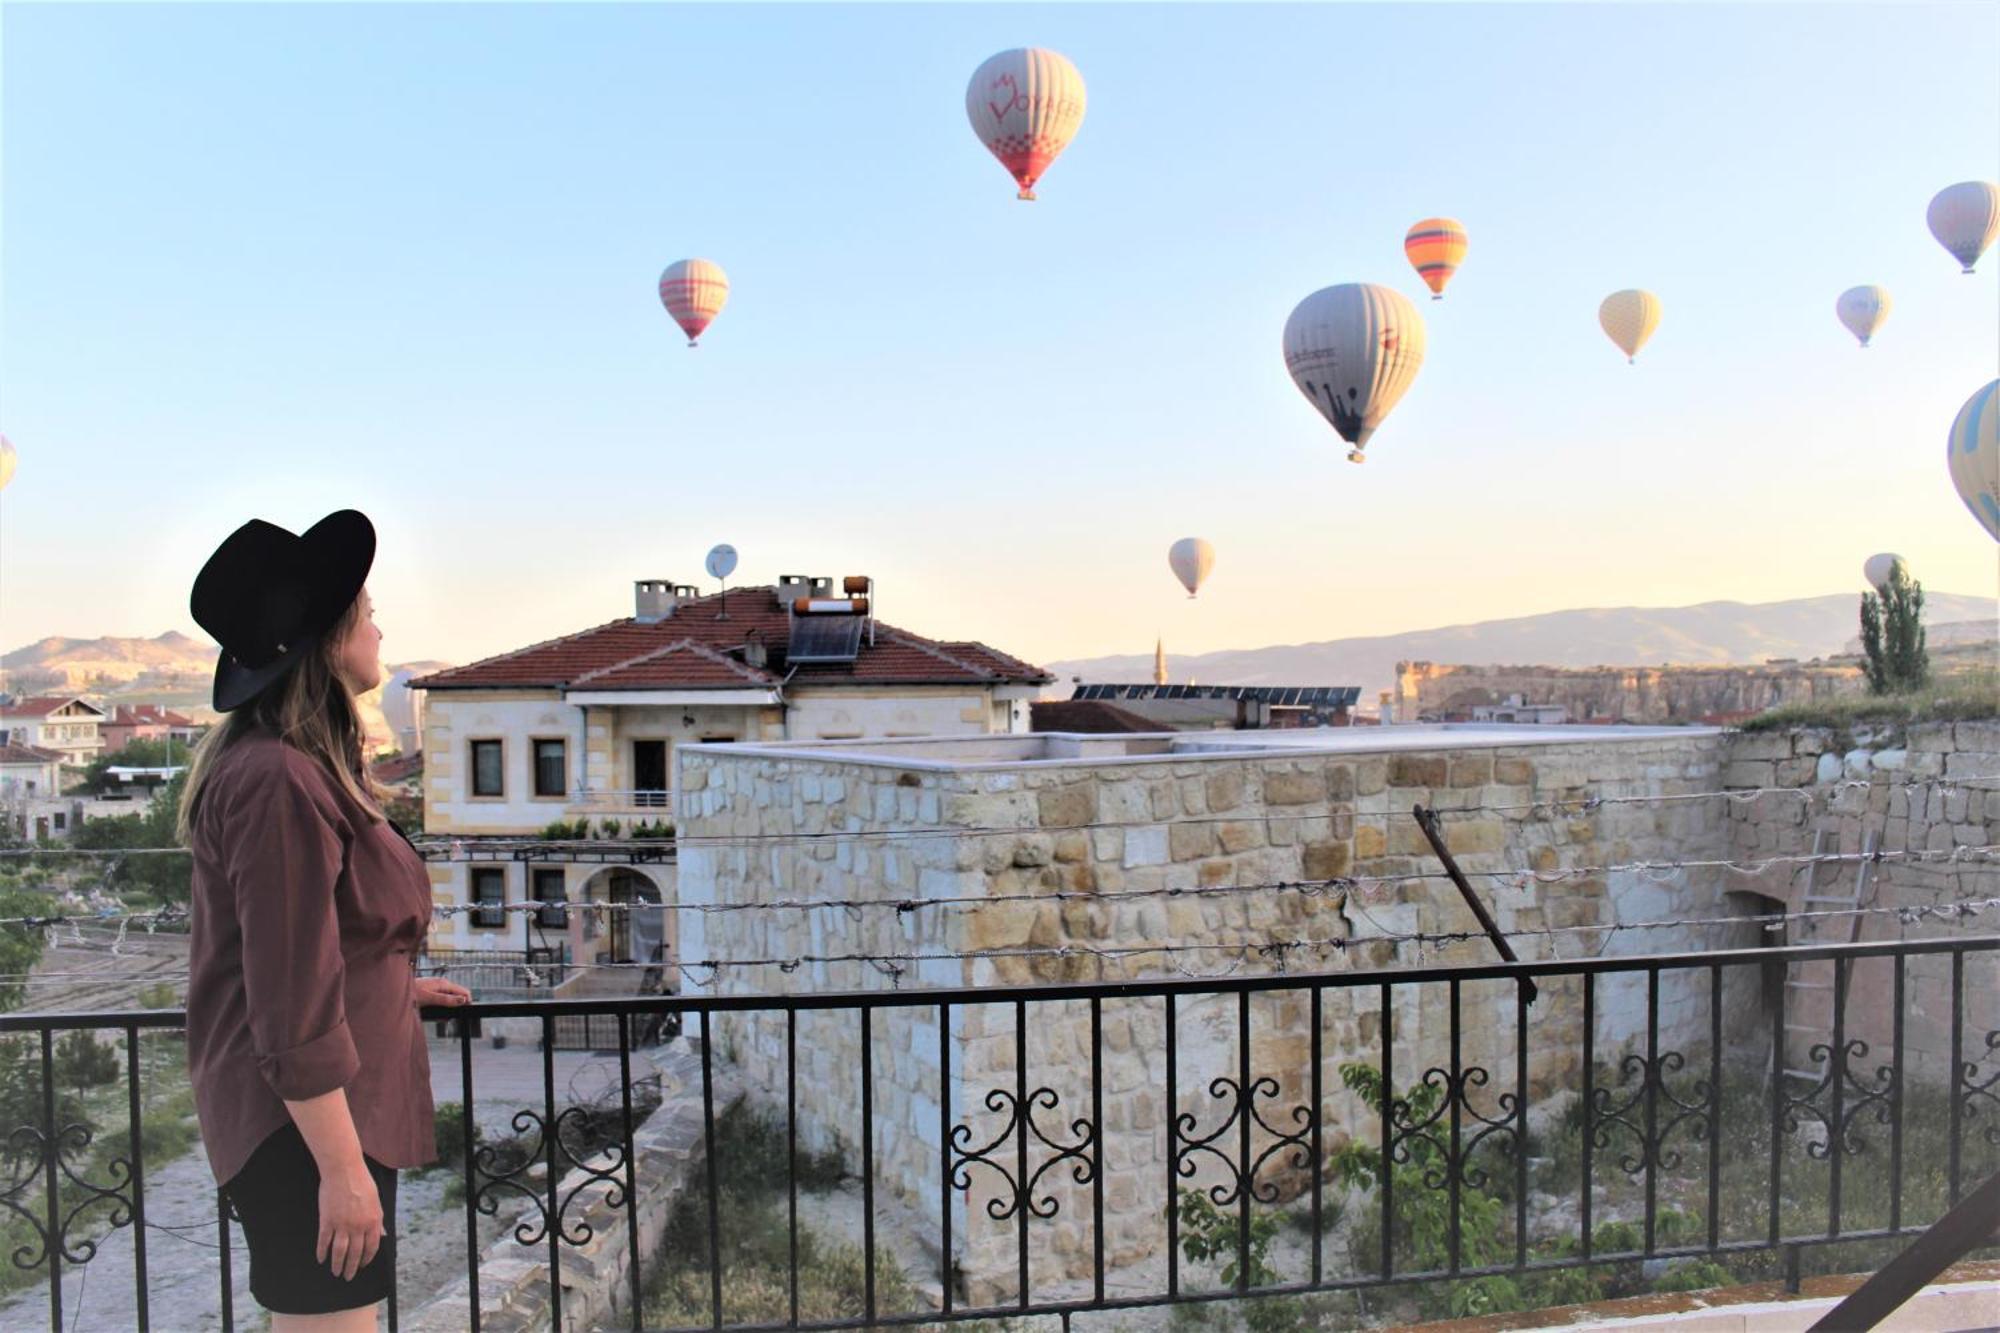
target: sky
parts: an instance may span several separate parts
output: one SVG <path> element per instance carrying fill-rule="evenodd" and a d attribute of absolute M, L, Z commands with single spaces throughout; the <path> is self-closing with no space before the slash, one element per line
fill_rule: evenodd
<path fill-rule="evenodd" d="M 1892 549 L 1935 591 L 1994 594 L 1997 553 L 1950 487 L 1943 438 L 1961 403 L 2000 369 L 2000 252 L 1967 278 L 1925 230 L 1925 204 L 1947 183 L 2000 177 L 2000 5 L 1238 6 L 120 5 L 0 4 L 0 425 L 21 455 L 0 516 L 0 641 L 199 631 L 185 609 L 191 577 L 220 538 L 252 515 L 298 530 L 337 507 L 364 509 L 381 532 L 372 589 L 389 659 L 465 661 L 630 614 L 634 578 L 698 582 L 711 544 L 739 548 L 738 584 L 792 572 L 874 575 L 883 618 L 937 638 L 978 638 L 1035 660 L 1148 650 L 1159 635 L 1175 654 L 1380 633 L 1561 609 L 1859 593 L 1863 558 Z M 1430 334 L 1426 364 L 1358 466 L 1286 376 L 1279 337 L 1292 306 L 1323 285 L 1382 282 L 1417 300 Z M 1056 48 L 1081 69 L 1090 107 L 1076 139 L 1025 204 L 965 121 L 964 84 L 987 54 L 1021 44 Z M 728 270 L 731 300 L 698 349 L 688 350 L 655 295 L 661 268 L 695 254 Z M 1444 302 L 1430 303 L 1400 249 L 1410 223 L 1440 213 L 1464 221 L 1471 249 Z M 1662 326 L 1632 367 L 1596 326 L 1602 296 L 1635 285 L 1660 295 Z M 1837 294 L 1860 282 L 1886 285 L 1895 309 L 1866 352 L 1834 319 Z M 1184 535 L 1214 541 L 1219 562 L 1198 601 L 1182 595 L 1164 555 Z"/>

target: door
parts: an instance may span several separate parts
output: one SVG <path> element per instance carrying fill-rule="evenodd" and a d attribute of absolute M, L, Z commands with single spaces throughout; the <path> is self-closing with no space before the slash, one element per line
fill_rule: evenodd
<path fill-rule="evenodd" d="M 668 796 L 667 759 L 667 743 L 663 740 L 639 740 L 633 742 L 633 782 L 635 804 L 642 807 L 665 807 Z"/>

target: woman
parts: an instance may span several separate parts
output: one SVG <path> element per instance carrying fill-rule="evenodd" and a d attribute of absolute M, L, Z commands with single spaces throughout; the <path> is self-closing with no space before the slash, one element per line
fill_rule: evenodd
<path fill-rule="evenodd" d="M 379 632 L 364 584 L 376 548 L 373 527 L 359 512 L 341 510 L 299 535 L 255 519 L 230 536 L 203 567 L 190 597 L 193 617 L 220 642 L 213 706 L 225 715 L 193 756 L 180 811 L 181 838 L 194 853 L 186 1044 L 198 1116 L 212 1168 L 243 1222 L 253 1294 L 278 1332 L 375 1330 L 377 1304 L 393 1290 L 395 1172 L 435 1158 L 428 1056 L 417 1008 L 468 1002 L 464 987 L 412 971 L 432 917 L 429 876 L 409 841 L 385 817 L 363 766 L 363 734 L 354 699 L 380 682 Z"/>

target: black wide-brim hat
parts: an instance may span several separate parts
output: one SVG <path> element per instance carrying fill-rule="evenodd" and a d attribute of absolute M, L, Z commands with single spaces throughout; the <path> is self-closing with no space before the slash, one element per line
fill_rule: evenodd
<path fill-rule="evenodd" d="M 300 535 L 255 518 L 232 533 L 210 557 L 195 580 L 190 599 L 192 618 L 222 646 L 213 682 L 213 707 L 227 713 L 251 701 L 305 658 L 344 615 L 360 593 L 372 566 L 377 537 L 369 518 L 355 510 L 342 510 L 327 516 Z"/>

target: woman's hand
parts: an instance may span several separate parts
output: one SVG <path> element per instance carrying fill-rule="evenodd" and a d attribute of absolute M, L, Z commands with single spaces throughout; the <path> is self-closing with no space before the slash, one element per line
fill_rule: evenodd
<path fill-rule="evenodd" d="M 315 1250 L 316 1262 L 326 1263 L 335 1275 L 347 1281 L 375 1257 L 384 1233 L 382 1205 L 374 1179 L 358 1155 L 351 1166 L 322 1175 L 318 1198 L 319 1224 Z"/>
<path fill-rule="evenodd" d="M 464 986 L 440 977 L 428 976 L 414 978 L 413 1003 L 419 1007 L 431 1006 L 454 1007 L 469 1003 L 472 997 L 470 991 Z"/>

